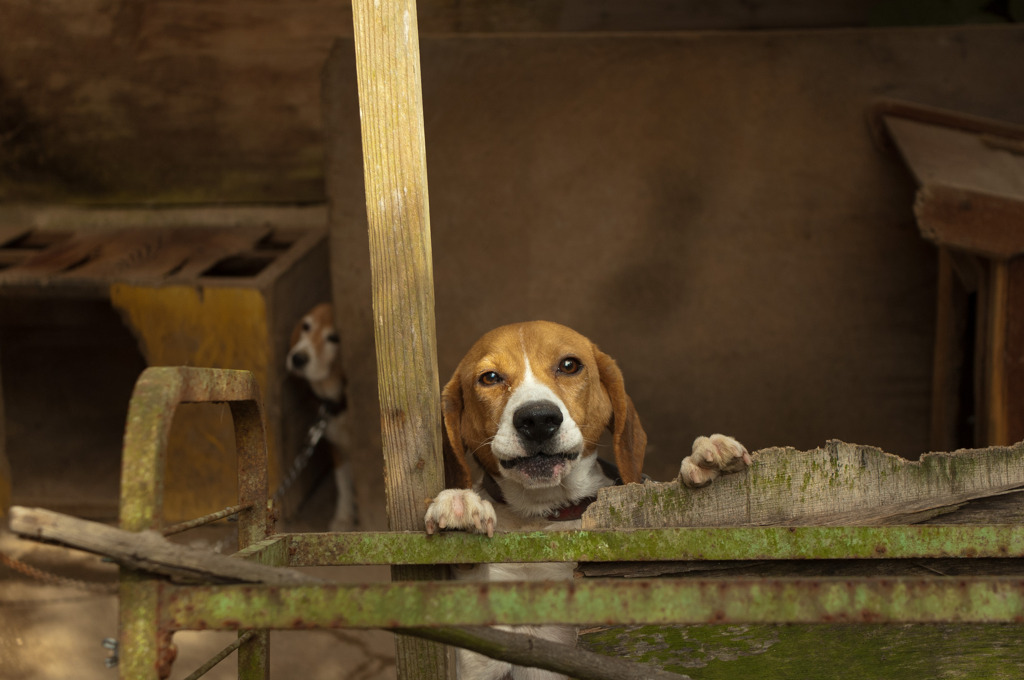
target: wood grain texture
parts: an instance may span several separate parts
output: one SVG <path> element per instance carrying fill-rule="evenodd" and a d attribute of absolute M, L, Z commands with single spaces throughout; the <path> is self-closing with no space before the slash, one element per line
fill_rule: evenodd
<path fill-rule="evenodd" d="M 721 477 L 708 487 L 694 490 L 675 482 L 605 488 L 583 517 L 583 529 L 637 527 L 779 525 L 822 525 L 826 526 L 892 524 L 920 521 L 946 507 L 1024 486 L 1024 442 L 1015 446 L 925 454 L 920 461 L 909 461 L 871 447 L 831 441 L 821 448 L 803 452 L 785 448 L 773 448 L 755 452 L 752 466 L 745 472 Z"/>
<path fill-rule="evenodd" d="M 979 324 L 985 324 L 980 334 L 986 341 L 976 349 L 976 357 L 982 365 L 980 403 L 976 417 L 984 436 L 984 444 L 1003 445 L 1010 443 L 1008 427 L 1008 412 L 1011 407 L 1007 400 L 1007 378 L 1006 371 L 1010 349 L 1007 345 L 1007 322 L 1011 309 L 1008 295 L 1009 273 L 1009 263 L 1003 260 L 994 260 L 987 265 L 988 276 L 984 288 L 986 300 L 984 304 L 985 317 L 979 317 Z"/>
<path fill-rule="evenodd" d="M 914 209 L 923 238 L 939 245 L 957 248 L 990 258 L 1003 259 L 1018 256 L 1024 252 L 1024 231 L 1018 228 L 1024 218 L 1024 198 L 1014 198 L 957 187 L 930 184 L 920 188 L 915 201 Z"/>
<path fill-rule="evenodd" d="M 993 121 L 990 131 L 977 127 L 976 118 L 968 116 L 964 125 L 959 125 L 954 112 L 950 112 L 949 119 L 932 122 L 923 122 L 895 117 L 886 118 L 888 128 L 901 154 L 921 186 L 942 186 L 1019 200 L 1024 199 L 1024 159 L 1012 150 L 1024 140 L 1024 128 Z"/>
<path fill-rule="evenodd" d="M 920 187 L 915 204 L 915 213 L 923 236 L 939 245 L 954 247 L 994 258 L 1009 258 L 1024 252 L 1024 236 L 1018 226 L 1024 216 L 1024 159 L 1019 152 L 1024 140 L 1024 128 L 952 112 L 924 108 L 917 112 L 910 109 L 883 117 L 892 140 Z"/>
<path fill-rule="evenodd" d="M 444 488 L 440 425 L 440 408 L 425 142 L 416 9 L 415 0 L 358 0 L 352 3 L 372 281 L 372 293 L 385 478 L 386 508 L 392 530 L 417 530 L 423 527 L 424 502 Z M 445 647 L 419 639 L 396 637 L 398 673 L 400 678 L 434 678 L 449 675 L 451 654 Z M 443 578 L 444 567 L 395 568 L 391 571 L 394 580 Z"/>
<path fill-rule="evenodd" d="M 388 476 L 388 509 L 393 530 L 422 529 L 423 501 L 443 488 L 440 448 L 440 406 L 435 343 L 433 279 L 422 106 L 419 72 L 415 6 L 414 2 L 356 3 L 354 9 L 360 106 L 362 114 L 364 169 L 371 261 L 375 333 L 386 472 Z"/>
<path fill-rule="evenodd" d="M 1022 492 L 999 493 L 1024 484 L 1024 446 L 929 454 L 913 463 L 872 448 L 831 441 L 822 448 L 807 452 L 777 448 L 756 452 L 750 471 L 717 479 L 709 488 L 693 490 L 674 483 L 637 485 L 606 490 L 584 518 L 584 528 L 633 522 L 644 526 L 774 524 L 1004 523 L 1020 523 Z M 580 646 L 600 653 L 625 656 L 704 680 L 750 676 L 854 678 L 980 677 L 1016 678 L 1023 661 L 1014 627 L 985 625 L 878 626 L 844 625 L 643 626 L 601 627 L 581 631 Z M 932 576 L 952 578 L 969 575 L 1020 574 L 1019 560 L 925 559 L 901 560 L 712 561 L 646 564 L 624 563 L 582 564 L 579 569 L 588 576 L 664 576 L 733 579 L 748 577 L 768 579 L 799 576 L 858 577 Z"/>
<path fill-rule="evenodd" d="M 109 557 L 121 565 L 168 576 L 174 581 L 185 583 L 260 583 L 272 585 L 304 585 L 321 583 L 324 581 L 295 570 L 272 567 L 215 553 L 211 551 L 170 542 L 158 532 L 151 530 L 136 532 L 122 530 L 105 524 L 84 520 L 43 509 L 14 506 L 11 510 L 10 527 L 13 532 L 23 537 L 50 542 Z"/>

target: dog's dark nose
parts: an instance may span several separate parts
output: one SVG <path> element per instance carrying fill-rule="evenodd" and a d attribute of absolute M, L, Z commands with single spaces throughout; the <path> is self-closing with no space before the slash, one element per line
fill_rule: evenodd
<path fill-rule="evenodd" d="M 309 362 L 309 355 L 305 352 L 296 352 L 290 356 L 290 362 L 293 369 L 300 370 Z"/>
<path fill-rule="evenodd" d="M 552 437 L 559 428 L 563 420 L 562 412 L 555 403 L 548 401 L 529 402 L 518 408 L 513 415 L 513 426 L 525 439 L 537 443 L 545 442 Z"/>

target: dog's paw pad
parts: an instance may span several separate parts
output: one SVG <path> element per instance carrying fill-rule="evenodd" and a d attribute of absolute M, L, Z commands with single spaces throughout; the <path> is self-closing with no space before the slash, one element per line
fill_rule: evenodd
<path fill-rule="evenodd" d="M 462 489 L 446 489 L 437 495 L 430 503 L 424 519 L 427 533 L 432 534 L 437 529 L 453 529 L 468 530 L 493 536 L 497 520 L 495 512 L 490 502 L 482 498 L 475 491 Z"/>
<path fill-rule="evenodd" d="M 685 485 L 693 487 L 701 487 L 711 482 L 722 473 L 728 473 L 742 471 L 751 464 L 752 460 L 746 448 L 734 438 L 719 434 L 715 434 L 708 437 L 699 437 L 694 441 L 691 454 L 682 461 L 680 472 L 680 478 Z"/>

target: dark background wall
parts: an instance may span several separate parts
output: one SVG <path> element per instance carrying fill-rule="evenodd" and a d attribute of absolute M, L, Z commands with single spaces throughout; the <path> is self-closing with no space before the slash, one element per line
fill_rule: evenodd
<path fill-rule="evenodd" d="M 427 37 L 421 41 L 441 376 L 446 378 L 472 340 L 494 325 L 537 317 L 561 321 L 589 335 L 619 360 L 650 437 L 648 471 L 657 478 L 672 477 L 695 435 L 717 431 L 732 433 L 754 449 L 777 444 L 811 448 L 832 437 L 875 445 L 912 458 L 927 450 L 934 313 L 934 251 L 918 234 L 911 211 L 914 188 L 899 160 L 874 144 L 866 121 L 871 106 L 878 98 L 896 98 L 1019 121 L 1024 61 L 1006 62 L 1005 54 L 1022 54 L 1020 29 L 963 28 L 608 36 Z M 343 304 L 356 401 L 373 414 L 374 368 L 358 359 L 372 353 L 359 137 L 352 122 L 357 116 L 351 43 L 336 48 L 327 80 L 338 96 L 328 102 L 332 228 L 336 236 L 335 295 Z M 374 448 L 376 417 L 366 417 L 368 448 Z"/>

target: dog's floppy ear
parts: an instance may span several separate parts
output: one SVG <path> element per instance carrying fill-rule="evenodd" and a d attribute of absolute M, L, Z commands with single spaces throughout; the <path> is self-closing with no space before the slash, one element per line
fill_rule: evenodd
<path fill-rule="evenodd" d="M 639 419 L 635 406 L 625 390 L 623 376 L 615 361 L 608 355 L 595 348 L 601 383 L 611 402 L 613 413 L 609 428 L 612 432 L 615 461 L 624 483 L 640 483 L 642 479 L 642 468 L 647 438 Z"/>
<path fill-rule="evenodd" d="M 472 488 L 472 477 L 466 456 L 461 431 L 463 404 L 462 386 L 457 372 L 442 390 L 442 412 L 444 428 L 443 450 L 446 488 Z"/>

